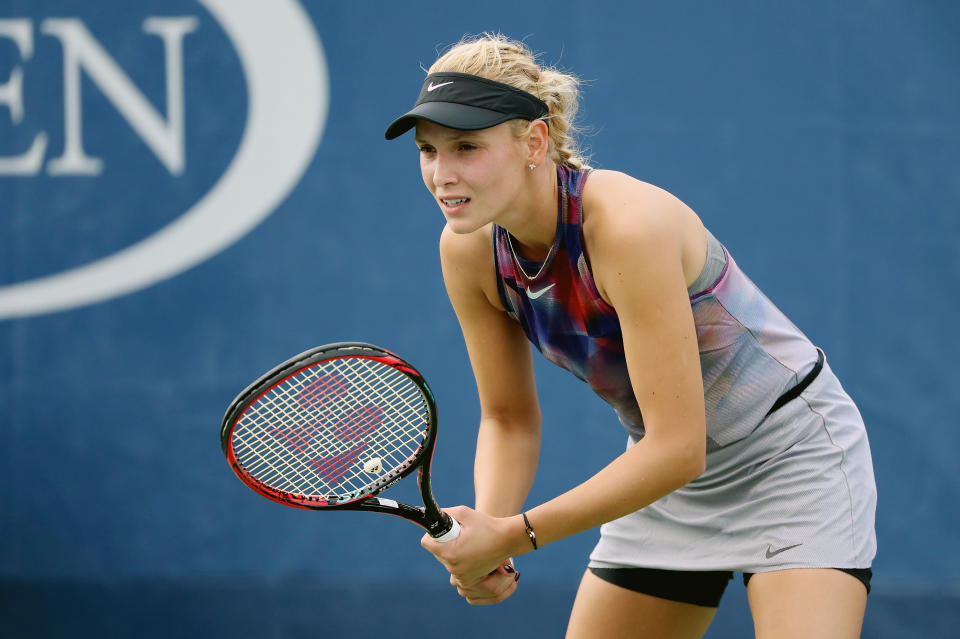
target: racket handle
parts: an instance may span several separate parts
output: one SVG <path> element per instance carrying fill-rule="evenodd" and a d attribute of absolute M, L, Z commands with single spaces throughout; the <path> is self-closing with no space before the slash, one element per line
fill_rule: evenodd
<path fill-rule="evenodd" d="M 447 542 L 452 541 L 459 537 L 461 531 L 461 527 L 458 521 L 447 514 L 443 513 L 442 521 L 444 522 L 444 527 L 449 524 L 449 529 L 445 532 L 433 537 L 437 542 Z"/>

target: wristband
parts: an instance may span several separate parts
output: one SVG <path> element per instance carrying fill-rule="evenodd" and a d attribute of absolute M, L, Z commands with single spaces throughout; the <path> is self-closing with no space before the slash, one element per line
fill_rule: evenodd
<path fill-rule="evenodd" d="M 536 538 L 536 534 L 531 525 L 525 512 L 521 514 L 525 525 L 525 531 L 529 538 L 532 544 L 534 550 L 538 550 L 538 546 Z"/>

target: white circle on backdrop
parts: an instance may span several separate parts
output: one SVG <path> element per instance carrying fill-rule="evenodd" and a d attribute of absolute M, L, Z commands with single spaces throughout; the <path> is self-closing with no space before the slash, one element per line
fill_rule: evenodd
<path fill-rule="evenodd" d="M 215 185 L 181 216 L 146 238 L 104 258 L 67 271 L 0 287 L 0 319 L 30 316 L 70 309 L 132 293 L 181 273 L 227 248 L 268 217 L 296 186 L 316 152 L 327 117 L 329 89 L 326 59 L 310 18 L 296 0 L 199 0 L 224 30 L 238 55 L 247 85 L 248 111 L 243 135 L 235 157 Z"/>

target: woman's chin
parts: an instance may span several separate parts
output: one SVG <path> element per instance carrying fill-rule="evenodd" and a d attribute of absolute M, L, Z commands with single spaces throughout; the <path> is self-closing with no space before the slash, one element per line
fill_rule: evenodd
<path fill-rule="evenodd" d="M 460 235 L 472 233 L 485 225 L 476 221 L 477 220 L 466 219 L 462 217 L 457 217 L 445 216 L 447 228 L 454 233 Z"/>

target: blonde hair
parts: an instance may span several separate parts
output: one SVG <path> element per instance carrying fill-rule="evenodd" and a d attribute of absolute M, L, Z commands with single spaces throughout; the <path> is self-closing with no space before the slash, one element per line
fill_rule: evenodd
<path fill-rule="evenodd" d="M 575 137 L 579 130 L 574 121 L 579 105 L 579 78 L 552 67 L 543 67 L 537 61 L 536 56 L 524 43 L 512 40 L 500 33 L 485 33 L 472 36 L 466 36 L 440 56 L 429 69 L 427 73 L 446 72 L 457 72 L 470 74 L 507 84 L 536 96 L 549 106 L 549 115 L 545 118 L 549 127 L 549 154 L 554 162 L 576 168 L 587 168 L 588 161 L 581 151 Z M 529 129 L 529 123 L 514 120 L 517 134 L 523 136 Z"/>

